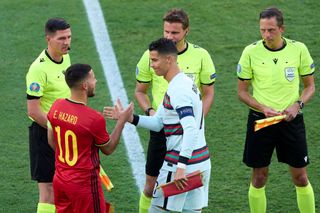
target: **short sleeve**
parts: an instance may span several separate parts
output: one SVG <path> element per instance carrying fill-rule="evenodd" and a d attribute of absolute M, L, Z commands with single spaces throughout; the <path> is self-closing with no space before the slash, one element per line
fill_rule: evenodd
<path fill-rule="evenodd" d="M 136 67 L 136 80 L 140 82 L 144 82 L 146 83 L 151 81 L 153 73 L 150 68 L 149 52 L 147 49 L 139 61 Z"/>
<path fill-rule="evenodd" d="M 213 62 L 211 58 L 209 53 L 205 50 L 203 50 L 202 64 L 202 68 L 200 72 L 200 83 L 203 84 L 211 84 L 215 82 L 216 74 L 215 67 Z"/>
<path fill-rule="evenodd" d="M 92 123 L 91 127 L 91 131 L 95 140 L 95 145 L 99 146 L 104 145 L 109 142 L 109 135 L 107 131 L 106 130 L 106 123 L 104 117 L 100 114 L 98 114 L 97 119 Z"/>
<path fill-rule="evenodd" d="M 247 48 L 245 48 L 240 58 L 239 62 L 237 66 L 237 74 L 238 78 L 246 80 L 248 80 L 252 79 L 252 71 L 250 57 L 249 53 Z"/>
<path fill-rule="evenodd" d="M 26 81 L 26 93 L 31 96 L 34 96 L 39 97 L 43 96 L 43 92 L 46 85 L 46 75 L 43 71 L 30 67 L 28 74 L 27 72 Z"/>
<path fill-rule="evenodd" d="M 313 73 L 315 69 L 315 65 L 311 56 L 307 48 L 304 44 L 302 44 L 301 51 L 301 62 L 299 68 L 299 73 L 301 76 L 308 75 L 312 74 Z"/>

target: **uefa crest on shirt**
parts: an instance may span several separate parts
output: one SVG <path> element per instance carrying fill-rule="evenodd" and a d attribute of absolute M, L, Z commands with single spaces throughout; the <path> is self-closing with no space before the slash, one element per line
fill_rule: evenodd
<path fill-rule="evenodd" d="M 297 68 L 293 67 L 286 67 L 284 70 L 286 79 L 290 82 L 294 80 L 295 76 L 295 69 Z"/>

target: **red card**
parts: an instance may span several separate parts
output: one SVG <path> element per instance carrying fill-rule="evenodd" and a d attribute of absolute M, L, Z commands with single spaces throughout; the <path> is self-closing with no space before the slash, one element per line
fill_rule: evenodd
<path fill-rule="evenodd" d="M 173 181 L 162 185 L 160 186 L 162 190 L 164 197 L 167 197 L 183 193 L 194 189 L 199 187 L 203 186 L 202 180 L 202 176 L 200 171 L 198 170 L 194 172 L 187 175 L 186 176 L 188 180 L 187 183 L 188 185 L 182 190 L 178 189 Z"/>

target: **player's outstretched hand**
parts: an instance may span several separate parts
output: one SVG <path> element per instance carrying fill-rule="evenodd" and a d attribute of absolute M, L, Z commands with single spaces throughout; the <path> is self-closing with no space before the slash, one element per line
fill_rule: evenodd
<path fill-rule="evenodd" d="M 117 99 L 116 103 L 113 107 L 109 107 L 109 106 L 104 107 L 103 112 L 104 116 L 108 119 L 117 120 L 122 119 L 120 120 L 125 122 L 128 121 L 131 116 L 132 116 L 134 107 L 132 102 L 128 105 L 126 109 L 123 109 L 123 107 L 119 99 Z"/>
<path fill-rule="evenodd" d="M 123 107 L 116 104 L 115 106 L 115 110 L 118 111 L 119 116 L 118 119 L 119 122 L 123 122 L 124 123 L 129 121 L 133 115 L 134 106 L 132 101 L 124 110 L 119 110 Z"/>
<path fill-rule="evenodd" d="M 104 107 L 103 112 L 104 115 L 107 119 L 118 120 L 119 116 L 119 107 L 121 111 L 122 110 L 123 110 L 122 104 L 121 103 L 119 99 L 117 99 L 115 106 L 112 107 L 108 106 Z M 117 105 L 117 110 L 116 108 Z"/>

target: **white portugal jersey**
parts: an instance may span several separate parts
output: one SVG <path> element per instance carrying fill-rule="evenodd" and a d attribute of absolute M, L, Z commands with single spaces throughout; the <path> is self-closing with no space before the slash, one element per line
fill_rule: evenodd
<path fill-rule="evenodd" d="M 179 162 L 187 164 L 186 173 L 189 173 L 198 170 L 204 171 L 211 168 L 209 151 L 206 142 L 204 134 L 204 120 L 202 106 L 201 95 L 197 87 L 189 77 L 182 73 L 179 73 L 169 82 L 168 89 L 164 97 L 163 102 L 159 107 L 155 116 L 150 117 L 146 116 L 140 116 L 138 126 L 142 126 L 147 128 L 152 129 L 152 126 L 159 126 L 155 129 L 164 128 L 165 135 L 167 139 L 166 145 L 167 147 L 167 151 L 162 169 L 169 171 L 175 171 L 177 163 Z"/>

